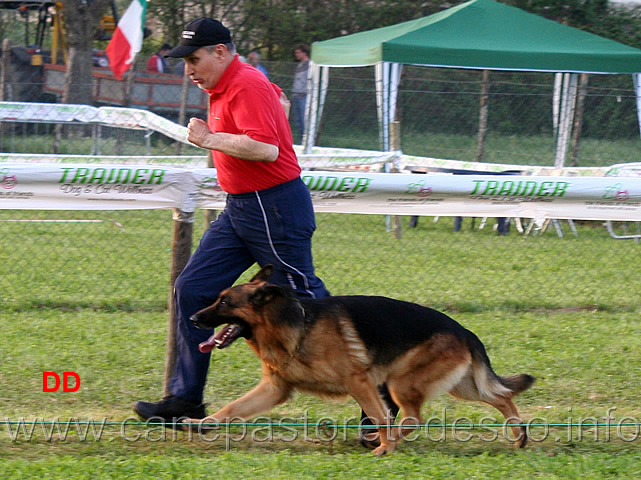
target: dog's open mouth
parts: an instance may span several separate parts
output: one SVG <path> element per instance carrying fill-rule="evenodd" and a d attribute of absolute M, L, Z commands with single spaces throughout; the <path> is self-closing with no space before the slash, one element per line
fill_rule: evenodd
<path fill-rule="evenodd" d="M 242 333 L 242 327 L 236 324 L 228 324 L 215 333 L 207 340 L 199 344 L 199 350 L 203 353 L 209 353 L 215 348 L 222 349 L 227 347 L 233 343 Z"/>

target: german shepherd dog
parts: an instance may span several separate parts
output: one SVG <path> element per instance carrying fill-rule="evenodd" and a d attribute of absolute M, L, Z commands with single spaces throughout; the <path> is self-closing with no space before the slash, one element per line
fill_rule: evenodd
<path fill-rule="evenodd" d="M 423 422 L 420 410 L 425 400 L 443 391 L 461 399 L 484 402 L 497 408 L 512 426 L 516 447 L 524 447 L 527 441 L 526 431 L 512 399 L 532 385 L 535 378 L 526 374 L 500 378 L 493 370 L 484 346 L 477 336 L 443 313 L 412 303 L 376 296 L 341 296 L 300 300 L 290 290 L 268 282 L 273 268 L 266 265 L 248 282 L 222 291 L 215 303 L 193 315 L 190 320 L 200 328 L 224 327 L 199 346 L 202 352 L 225 348 L 242 336 L 262 361 L 262 380 L 253 390 L 203 420 L 190 419 L 186 423 L 218 423 L 240 418 L 247 420 L 286 401 L 295 390 L 327 397 L 352 396 L 378 428 L 381 444 L 373 451 L 377 455 L 391 453 L 402 434 L 399 426 L 391 427 L 393 421 L 377 387 L 385 383 L 393 400 L 404 412 L 400 425 L 417 425 Z"/>

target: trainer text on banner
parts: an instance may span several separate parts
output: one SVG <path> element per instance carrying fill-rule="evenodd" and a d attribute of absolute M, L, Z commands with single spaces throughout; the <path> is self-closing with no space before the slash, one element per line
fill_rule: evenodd
<path fill-rule="evenodd" d="M 188 210 L 194 208 L 192 194 L 195 189 L 194 180 L 185 170 L 156 166 L 142 165 L 138 166 L 59 164 L 34 165 L 30 164 L 0 164 L 0 209 L 80 210 L 78 209 L 103 210 L 177 208 Z"/>
<path fill-rule="evenodd" d="M 472 175 L 431 175 L 304 171 L 301 177 L 310 190 L 316 211 L 323 212 L 399 215 L 506 217 L 534 218 L 538 222 L 547 218 L 597 220 L 640 221 L 641 217 L 641 179 L 636 177 L 587 177 Z M 0 209 L 109 210 L 171 208 L 192 211 L 196 208 L 224 209 L 226 195 L 219 186 L 215 169 L 199 169 L 191 170 L 153 165 L 62 164 L 34 164 L 2 163 L 0 167 Z"/>

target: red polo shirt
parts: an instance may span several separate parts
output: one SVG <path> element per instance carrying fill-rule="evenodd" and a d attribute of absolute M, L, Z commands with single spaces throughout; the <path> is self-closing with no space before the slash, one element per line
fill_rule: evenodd
<path fill-rule="evenodd" d="M 275 162 L 261 162 L 245 160 L 230 156 L 218 151 L 212 151 L 218 182 L 226 192 L 235 194 L 261 190 L 279 185 L 300 176 L 301 169 L 294 151 L 291 130 L 280 100 L 281 89 L 272 83 L 257 69 L 240 61 L 236 56 L 213 89 L 209 90 L 210 112 L 208 124 L 212 132 L 223 132 L 233 134 L 245 134 L 255 140 L 277 146 L 279 150 L 279 155 Z"/>

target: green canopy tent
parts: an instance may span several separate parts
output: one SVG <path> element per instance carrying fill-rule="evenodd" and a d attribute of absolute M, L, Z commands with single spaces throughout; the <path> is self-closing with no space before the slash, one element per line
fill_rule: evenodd
<path fill-rule="evenodd" d="M 375 66 L 378 114 L 383 150 L 389 150 L 389 126 L 394 117 L 402 63 L 430 67 L 496 70 L 553 72 L 557 74 L 558 103 L 557 108 L 558 128 L 555 166 L 563 166 L 569 140 L 579 73 L 608 74 L 633 74 L 638 109 L 641 113 L 641 50 L 570 27 L 492 0 L 472 0 L 429 16 L 374 30 L 362 32 L 312 44 L 310 74 L 310 94 L 306 114 L 307 118 L 304 144 L 307 152 L 314 145 L 329 79 L 329 67 Z"/>

